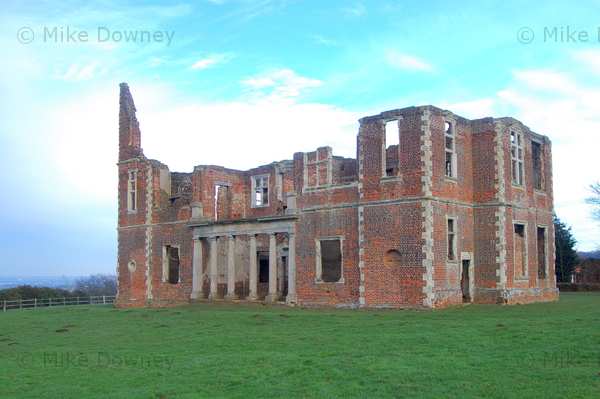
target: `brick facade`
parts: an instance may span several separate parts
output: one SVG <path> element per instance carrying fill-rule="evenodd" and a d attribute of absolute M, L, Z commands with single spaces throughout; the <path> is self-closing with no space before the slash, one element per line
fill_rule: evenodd
<path fill-rule="evenodd" d="M 118 305 L 123 306 L 159 306 L 209 299 L 284 301 L 305 306 L 372 307 L 441 307 L 466 302 L 489 303 L 519 303 L 554 300 L 559 296 L 555 282 L 551 142 L 513 118 L 469 120 L 432 106 L 410 107 L 361 118 L 355 159 L 334 156 L 330 147 L 321 147 L 310 153 L 295 153 L 292 159 L 243 171 L 208 165 L 196 166 L 191 173 L 171 173 L 166 165 L 145 157 L 133 99 L 127 85 L 121 83 L 119 129 Z M 386 145 L 386 126 L 389 121 L 398 128 L 399 145 Z M 515 224 L 524 227 L 523 245 L 516 245 Z M 520 159 L 522 180 L 514 182 L 514 159 Z M 167 248 L 175 248 L 176 261 L 167 260 Z M 524 274 L 514 266 L 523 263 Z M 534 156 L 533 145 L 542 153 Z"/>

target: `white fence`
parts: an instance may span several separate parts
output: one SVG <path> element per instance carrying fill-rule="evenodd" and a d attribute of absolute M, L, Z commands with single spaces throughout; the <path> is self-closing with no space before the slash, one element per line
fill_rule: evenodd
<path fill-rule="evenodd" d="M 4 300 L 1 302 L 3 311 L 5 312 L 9 310 L 22 309 L 33 309 L 60 306 L 87 305 L 100 305 L 113 304 L 115 301 L 115 296 L 91 296 L 87 297 L 73 297 L 53 298 L 37 299 L 39 298 L 28 299 L 8 300 Z"/>

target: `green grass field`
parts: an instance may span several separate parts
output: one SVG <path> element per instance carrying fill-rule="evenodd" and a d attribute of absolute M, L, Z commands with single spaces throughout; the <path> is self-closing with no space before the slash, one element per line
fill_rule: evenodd
<path fill-rule="evenodd" d="M 166 309 L 117 309 L 107 306 L 58 308 L 0 313 L 0 398 L 187 398 L 210 397 L 410 397 L 451 398 L 480 397 L 515 398 L 600 398 L 600 295 L 595 293 L 561 295 L 560 302 L 519 306 L 474 305 L 435 311 L 392 311 L 313 310 L 253 305 L 196 305 Z"/>

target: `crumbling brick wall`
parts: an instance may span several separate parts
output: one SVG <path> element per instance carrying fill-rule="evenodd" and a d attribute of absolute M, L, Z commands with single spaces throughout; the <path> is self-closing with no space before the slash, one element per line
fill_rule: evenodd
<path fill-rule="evenodd" d="M 464 268 L 469 266 L 469 298 L 480 303 L 523 303 L 557 298 L 554 270 L 554 247 L 551 142 L 512 118 L 469 120 L 432 106 L 412 107 L 388 111 L 361 119 L 357 139 L 357 159 L 334 156 L 329 146 L 305 153 L 295 153 L 291 159 L 243 171 L 212 165 L 197 165 L 191 173 L 172 172 L 160 162 L 146 158 L 141 147 L 140 129 L 129 87 L 121 85 L 119 125 L 118 304 L 122 306 L 163 305 L 190 302 L 195 277 L 203 289 L 199 301 L 207 298 L 210 287 L 208 268 L 210 247 L 201 240 L 201 268 L 194 278 L 194 226 L 230 226 L 235 235 L 235 226 L 272 220 L 294 221 L 297 304 L 357 307 L 442 307 L 464 302 Z M 341 240 L 341 279 L 336 282 L 317 281 L 318 240 L 333 238 Z M 249 291 L 250 242 L 246 232 L 238 236 L 234 248 L 236 297 L 245 298 Z M 522 134 L 525 184 L 514 185 L 511 177 L 511 130 Z M 218 299 L 227 293 L 228 236 L 216 241 Z M 525 224 L 527 276 L 515 275 L 514 222 Z M 278 287 L 287 293 L 289 275 L 281 269 L 288 252 L 289 235 L 276 235 Z M 163 269 L 165 245 L 179 248 L 179 282 L 166 282 Z M 268 176 L 268 205 L 253 206 L 252 180 L 256 176 Z M 456 176 L 446 176 L 446 123 L 453 125 Z M 532 140 L 540 145 L 543 187 L 533 188 Z M 537 229 L 546 229 L 547 274 L 538 273 Z M 456 258 L 448 259 L 448 218 L 456 220 Z M 130 171 L 136 171 L 136 210 L 128 209 Z M 398 129 L 398 145 L 386 143 L 385 125 L 392 120 Z M 256 235 L 256 256 L 270 253 L 267 234 Z M 259 298 L 266 296 L 268 283 L 258 283 Z"/>

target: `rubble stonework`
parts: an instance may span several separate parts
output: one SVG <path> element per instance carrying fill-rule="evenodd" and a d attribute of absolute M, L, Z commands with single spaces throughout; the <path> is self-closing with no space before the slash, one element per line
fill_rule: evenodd
<path fill-rule="evenodd" d="M 118 220 L 118 306 L 161 306 L 207 300 L 284 302 L 290 305 L 352 307 L 435 308 L 464 303 L 522 303 L 554 300 L 558 297 L 554 268 L 554 247 L 551 145 L 549 138 L 535 133 L 514 118 L 469 120 L 433 106 L 407 107 L 360 119 L 356 159 L 335 156 L 329 146 L 308 153 L 294 153 L 293 158 L 243 171 L 208 165 L 197 166 L 189 173 L 170 172 L 167 166 L 144 155 L 136 109 L 127 83 L 120 84 Z M 512 132 L 518 132 L 524 176 L 522 184 L 513 184 L 514 137 Z M 399 145 L 386 146 L 386 123 L 397 125 Z M 515 223 L 525 228 L 515 239 Z M 540 155 L 533 161 L 533 144 Z M 448 172 L 448 159 L 453 159 L 452 172 Z M 450 125 L 454 142 L 447 140 Z M 452 148 L 454 158 L 448 158 L 447 148 Z"/>

